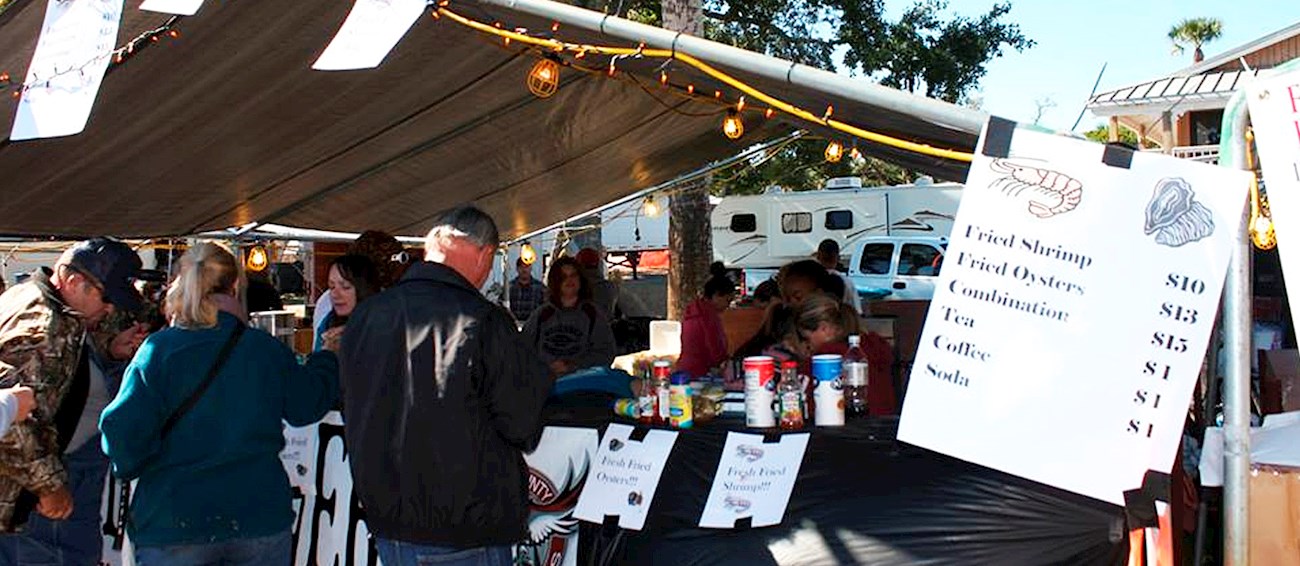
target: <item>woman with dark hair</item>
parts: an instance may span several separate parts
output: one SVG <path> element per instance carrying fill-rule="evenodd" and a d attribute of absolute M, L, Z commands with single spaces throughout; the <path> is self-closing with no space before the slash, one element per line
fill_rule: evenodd
<path fill-rule="evenodd" d="M 356 254 L 348 254 L 336 258 L 331 264 L 329 271 L 329 292 L 332 309 L 321 321 L 316 331 L 314 350 L 321 350 L 327 340 L 336 340 L 341 334 L 349 316 L 360 302 L 380 292 L 379 274 L 373 262 L 367 256 Z"/>
<path fill-rule="evenodd" d="M 551 369 L 553 375 L 559 376 L 590 367 L 609 367 L 615 355 L 615 341 L 606 313 L 592 302 L 593 289 L 591 282 L 586 279 L 577 261 L 570 257 L 562 257 L 551 266 L 547 278 L 547 301 L 535 311 L 525 324 L 522 332 L 526 340 L 531 343 Z"/>
<path fill-rule="evenodd" d="M 695 377 L 706 375 L 710 370 L 723 364 L 728 358 L 727 342 L 720 314 L 728 309 L 736 293 L 735 285 L 726 275 L 720 264 L 715 264 L 712 277 L 706 282 L 702 296 L 687 306 L 683 316 L 681 338 L 681 351 L 677 366 Z"/>

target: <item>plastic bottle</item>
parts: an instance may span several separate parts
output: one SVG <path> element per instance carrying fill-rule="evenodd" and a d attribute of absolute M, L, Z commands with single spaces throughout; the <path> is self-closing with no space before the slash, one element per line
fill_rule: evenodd
<path fill-rule="evenodd" d="M 653 377 L 653 370 L 649 367 L 645 367 L 641 372 L 640 380 L 641 386 L 638 398 L 637 408 L 638 412 L 638 423 L 644 425 L 652 425 L 657 412 L 656 402 L 657 396 L 654 386 Z"/>
<path fill-rule="evenodd" d="M 868 402 L 867 391 L 869 366 L 866 356 L 861 347 L 861 336 L 852 334 L 849 338 L 849 348 L 843 359 L 843 369 L 842 373 L 845 413 L 848 418 L 860 418 L 868 415 Z"/>
<path fill-rule="evenodd" d="M 813 374 L 815 381 L 813 395 L 813 406 L 809 411 L 814 415 L 814 422 L 816 426 L 843 426 L 845 422 L 844 399 L 841 381 L 842 364 L 841 355 L 815 355 L 812 362 Z"/>
<path fill-rule="evenodd" d="M 784 430 L 795 430 L 804 428 L 804 389 L 798 375 L 798 363 L 793 361 L 786 361 L 781 364 L 780 380 L 777 388 L 778 418 L 780 428 Z"/>
<path fill-rule="evenodd" d="M 669 424 L 670 418 L 671 397 L 669 376 L 671 369 L 671 364 L 665 360 L 655 361 L 652 381 L 653 385 L 655 412 L 651 424 L 662 426 Z"/>
<path fill-rule="evenodd" d="M 692 390 L 690 383 L 690 375 L 683 371 L 678 371 L 671 374 L 670 397 L 670 423 L 673 427 L 685 429 L 691 428 L 693 424 L 693 413 Z"/>

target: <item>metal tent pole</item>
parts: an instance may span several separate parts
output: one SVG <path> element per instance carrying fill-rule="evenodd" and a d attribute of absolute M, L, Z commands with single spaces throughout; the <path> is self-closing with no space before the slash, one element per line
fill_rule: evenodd
<path fill-rule="evenodd" d="M 752 73 L 770 79 L 813 88 L 838 98 L 855 101 L 920 118 L 954 129 L 978 135 L 987 119 L 986 113 L 882 86 L 867 80 L 857 79 L 696 37 L 549 0 L 476 0 L 480 3 L 500 6 L 622 39 L 634 44 L 643 42 L 649 47 L 674 50 L 701 58 L 709 62 Z"/>
<path fill-rule="evenodd" d="M 1233 250 L 1225 285 L 1224 304 L 1224 329 L 1226 364 L 1223 386 L 1224 414 L 1224 564 L 1230 566 L 1247 566 L 1248 556 L 1250 445 L 1249 431 L 1251 412 L 1251 302 L 1251 245 L 1247 230 L 1247 212 L 1244 208 L 1242 218 L 1234 227 Z M 1227 106 L 1221 131 L 1223 135 L 1220 151 L 1220 166 L 1246 170 L 1246 131 L 1248 120 L 1245 91 L 1238 91 Z"/>

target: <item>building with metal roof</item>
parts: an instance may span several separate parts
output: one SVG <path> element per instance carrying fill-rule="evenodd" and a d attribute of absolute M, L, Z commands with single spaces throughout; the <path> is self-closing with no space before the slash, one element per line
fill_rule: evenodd
<path fill-rule="evenodd" d="M 1224 109 L 1232 94 L 1258 76 L 1267 76 L 1273 68 L 1300 56 L 1300 21 L 1285 28 L 1214 56 L 1166 76 L 1094 95 L 1087 105 L 1094 115 L 1109 118 L 1112 138 L 1117 139 L 1119 128 L 1131 130 L 1146 144 L 1151 144 L 1176 156 L 1209 161 L 1217 160 L 1220 127 Z"/>

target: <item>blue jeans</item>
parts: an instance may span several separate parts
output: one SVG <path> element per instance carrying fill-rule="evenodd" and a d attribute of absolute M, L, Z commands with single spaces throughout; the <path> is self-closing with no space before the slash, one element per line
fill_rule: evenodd
<path fill-rule="evenodd" d="M 0 536 L 0 566 L 66 566 L 99 564 L 103 542 L 101 510 L 104 486 L 108 468 L 108 460 L 101 451 L 99 437 L 95 437 L 78 450 L 65 456 L 64 461 L 68 476 L 68 486 L 73 496 L 73 513 L 65 520 L 51 520 L 33 511 L 21 533 Z"/>
<path fill-rule="evenodd" d="M 512 552 L 509 546 L 460 549 L 445 547 L 429 546 L 376 538 L 376 545 L 381 563 L 386 566 L 512 566 Z"/>
<path fill-rule="evenodd" d="M 135 549 L 136 566 L 284 566 L 292 564 L 290 531 L 286 531 L 275 535 L 264 537 L 235 539 L 213 543 L 178 545 L 159 547 L 139 547 Z"/>

